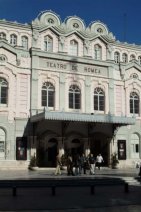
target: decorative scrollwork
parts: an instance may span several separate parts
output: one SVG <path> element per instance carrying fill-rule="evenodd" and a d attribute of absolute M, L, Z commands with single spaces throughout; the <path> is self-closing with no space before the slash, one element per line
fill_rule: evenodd
<path fill-rule="evenodd" d="M 0 63 L 5 63 L 7 61 L 7 57 L 4 55 L 0 55 Z"/>

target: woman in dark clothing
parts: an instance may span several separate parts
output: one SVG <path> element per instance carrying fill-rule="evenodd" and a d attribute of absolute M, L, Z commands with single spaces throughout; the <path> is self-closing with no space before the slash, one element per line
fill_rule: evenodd
<path fill-rule="evenodd" d="M 81 170 L 83 169 L 84 174 L 86 174 L 86 172 L 88 161 L 87 157 L 83 154 L 82 155 L 80 158 Z"/>
<path fill-rule="evenodd" d="M 73 170 L 73 160 L 71 155 L 69 155 L 67 161 L 67 173 L 68 175 L 72 175 L 73 176 L 74 175 Z"/>

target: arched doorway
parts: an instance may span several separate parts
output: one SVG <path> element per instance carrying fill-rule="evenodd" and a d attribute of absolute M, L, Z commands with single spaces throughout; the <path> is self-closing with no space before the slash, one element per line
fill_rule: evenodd
<path fill-rule="evenodd" d="M 48 141 L 47 156 L 47 162 L 49 167 L 55 167 L 56 166 L 56 162 L 57 148 L 57 144 L 58 144 L 56 139 L 54 138 L 53 138 Z"/>
<path fill-rule="evenodd" d="M 68 142 L 66 141 L 64 145 L 65 154 L 68 154 L 66 155 L 71 154 L 73 156 L 77 154 L 82 155 L 84 146 L 82 142 L 78 139 L 72 139 L 72 140 Z"/>
<path fill-rule="evenodd" d="M 94 154 L 95 158 L 98 154 L 101 154 L 103 156 L 104 162 L 104 166 L 108 166 L 109 160 L 109 153 L 110 155 L 109 151 L 110 145 L 109 141 L 108 136 L 104 135 L 106 134 L 99 133 L 95 133 L 93 136 L 93 137 L 90 138 L 90 152 Z"/>
<path fill-rule="evenodd" d="M 135 133 L 131 135 L 131 149 L 130 147 L 131 151 L 131 158 L 134 159 L 139 159 L 140 158 L 139 153 L 139 136 Z"/>
<path fill-rule="evenodd" d="M 56 165 L 56 161 L 57 149 L 58 143 L 56 139 L 54 138 L 52 138 L 47 141 L 45 140 L 39 141 L 39 144 L 37 150 L 37 166 L 42 167 L 55 167 Z"/>

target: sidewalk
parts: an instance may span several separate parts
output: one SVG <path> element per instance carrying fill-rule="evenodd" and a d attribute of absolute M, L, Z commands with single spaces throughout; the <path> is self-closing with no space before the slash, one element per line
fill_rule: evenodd
<path fill-rule="evenodd" d="M 55 168 L 48 168 L 44 169 L 40 168 L 42 169 L 32 170 L 0 170 L 0 180 L 3 179 L 8 179 L 30 178 L 28 179 L 37 178 L 43 178 L 58 177 L 54 175 L 55 171 Z M 115 177 L 119 176 L 120 177 L 137 177 L 138 175 L 139 169 L 134 168 L 130 169 L 114 169 L 102 167 L 101 170 L 96 169 L 96 173 L 94 176 L 96 177 L 101 177 L 99 176 L 106 177 L 111 177 L 111 176 Z M 94 175 L 89 175 L 89 174 L 88 170 L 86 175 L 82 174 L 82 175 L 71 177 L 94 177 L 92 176 Z M 62 174 L 60 177 L 68 177 L 67 175 L 67 171 L 63 169 Z"/>
<path fill-rule="evenodd" d="M 12 196 L 12 191 L 9 189 L 0 189 L 0 211 L 24 211 L 29 212 L 36 211 L 49 212 L 47 211 L 56 212 L 112 212 L 121 212 L 126 210 L 126 212 L 137 212 L 141 211 L 141 199 L 140 201 L 141 193 L 141 186 L 140 182 L 137 183 L 134 181 L 138 174 L 138 169 L 132 169 L 120 170 L 118 169 L 114 170 L 106 168 L 101 169 L 103 170 L 96 170 L 96 175 L 94 176 L 89 175 L 75 176 L 69 177 L 74 179 L 79 177 L 83 177 L 87 178 L 91 177 L 96 178 L 115 177 L 124 178 L 125 180 L 130 178 L 131 182 L 129 186 L 129 193 L 124 193 L 123 186 L 117 186 L 95 187 L 95 195 L 90 195 L 90 189 L 82 187 L 74 188 L 57 188 L 56 196 L 52 196 L 50 188 L 42 188 L 18 189 L 18 195 L 15 197 Z M 6 170 L 0 171 L 0 180 L 5 179 L 30 179 L 59 178 L 59 179 L 68 177 L 66 174 L 66 171 L 63 171 L 61 176 L 54 176 L 54 170 L 47 169 L 49 170 L 28 171 L 28 170 L 17 171 L 11 170 L 10 171 Z"/>

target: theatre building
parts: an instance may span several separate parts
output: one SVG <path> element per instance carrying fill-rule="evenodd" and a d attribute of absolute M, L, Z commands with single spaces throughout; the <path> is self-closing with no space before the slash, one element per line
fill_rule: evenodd
<path fill-rule="evenodd" d="M 5 168 L 27 168 L 32 156 L 36 156 L 38 167 L 55 167 L 56 153 L 65 154 L 80 154 L 84 153 L 87 155 L 91 152 L 96 156 L 101 153 L 104 159 L 104 165 L 108 167 L 111 163 L 112 155 L 116 154 L 119 162 L 118 167 L 134 167 L 135 163 L 140 160 L 141 156 L 141 46 L 118 41 L 105 24 L 99 21 L 93 21 L 87 27 L 83 20 L 76 16 L 71 16 L 62 21 L 58 15 L 51 11 L 44 11 L 39 14 L 38 17 L 29 24 L 23 24 L 16 22 L 12 22 L 5 20 L 0 20 L 0 169 Z"/>

